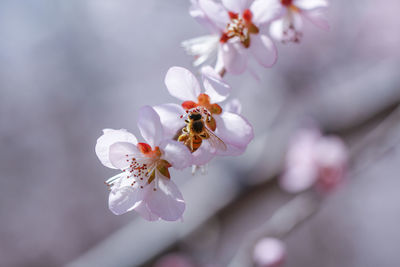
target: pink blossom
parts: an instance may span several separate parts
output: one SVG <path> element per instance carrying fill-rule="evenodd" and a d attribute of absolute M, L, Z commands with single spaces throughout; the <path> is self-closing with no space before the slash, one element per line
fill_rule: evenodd
<path fill-rule="evenodd" d="M 169 168 L 183 169 L 191 165 L 191 155 L 185 146 L 178 142 L 164 139 L 163 129 L 158 115 L 150 106 L 143 106 L 139 112 L 138 127 L 146 143 L 138 143 L 135 136 L 123 129 L 119 130 L 105 129 L 103 134 L 97 141 L 95 150 L 98 157 L 104 166 L 115 169 L 119 169 L 123 172 L 105 181 L 111 190 L 109 197 L 109 208 L 115 215 L 120 215 L 132 210 L 136 211 L 144 218 L 151 221 L 161 219 L 169 221 L 174 221 L 181 218 L 185 208 L 185 204 L 181 193 L 170 177 Z"/>
<path fill-rule="evenodd" d="M 282 241 L 275 238 L 264 238 L 258 241 L 254 249 L 253 256 L 254 261 L 257 266 L 264 267 L 275 267 L 282 266 L 286 255 L 286 250 L 285 246 Z"/>
<path fill-rule="evenodd" d="M 334 188 L 343 178 L 345 173 L 348 157 L 348 151 L 346 146 L 341 139 L 335 136 L 322 136 L 318 130 L 314 129 L 303 129 L 296 134 L 293 139 L 289 148 L 286 158 L 286 169 L 280 181 L 282 187 L 289 192 L 299 192 L 307 189 L 314 185 L 324 191 Z"/>
<path fill-rule="evenodd" d="M 203 165 L 207 163 L 216 155 L 239 155 L 243 153 L 249 143 L 253 138 L 253 128 L 245 118 L 238 114 L 233 112 L 225 111 L 219 104 L 229 96 L 230 88 L 222 79 L 210 66 L 202 68 L 204 91 L 202 91 L 199 83 L 195 76 L 187 69 L 180 67 L 173 67 L 169 69 L 165 79 L 165 83 L 170 94 L 182 101 L 182 105 L 172 104 L 165 104 L 154 107 L 160 116 L 161 122 L 170 138 L 182 132 L 183 127 L 185 127 L 185 116 L 194 110 L 200 110 L 205 114 L 207 118 L 215 122 L 215 129 L 208 129 L 226 145 L 226 149 L 221 149 L 213 146 L 209 139 L 205 139 L 201 145 L 193 154 L 193 165 Z"/>
<path fill-rule="evenodd" d="M 182 44 L 188 53 L 196 58 L 194 65 L 199 65 L 217 56 L 216 70 L 219 72 L 225 70 L 233 74 L 241 74 L 246 70 L 249 56 L 251 56 L 261 65 L 265 67 L 270 67 L 276 62 L 277 56 L 277 52 L 275 46 L 268 36 L 263 33 L 269 21 L 276 15 L 268 9 L 264 8 L 265 14 L 260 14 L 258 8 L 262 5 L 255 6 L 255 3 L 250 5 L 251 1 L 245 0 L 223 0 L 222 4 L 211 0 L 193 0 L 190 13 L 195 19 L 209 30 L 212 34 L 184 41 Z"/>
<path fill-rule="evenodd" d="M 273 10 L 276 17 L 271 24 L 270 33 L 275 39 L 284 42 L 299 42 L 302 37 L 302 27 L 304 19 L 309 21 L 318 27 L 324 30 L 329 30 L 329 25 L 325 17 L 324 10 L 328 5 L 328 0 L 257 0 L 253 3 L 261 13 L 265 12 L 262 10 Z"/>

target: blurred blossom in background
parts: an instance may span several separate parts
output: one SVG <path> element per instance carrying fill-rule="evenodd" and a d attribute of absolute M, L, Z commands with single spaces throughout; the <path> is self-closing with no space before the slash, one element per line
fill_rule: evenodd
<path fill-rule="evenodd" d="M 363 0 L 362 4 L 345 0 L 332 1 L 328 13 L 331 30 L 327 33 L 306 22 L 300 44 L 282 44 L 277 41 L 278 61 L 274 67 L 266 69 L 253 65 L 261 81 L 257 81 L 249 74 L 225 77 L 232 88 L 231 97 L 239 99 L 242 105 L 230 104 L 232 108 L 238 108 L 254 127 L 255 137 L 243 156 L 222 158 L 212 161 L 206 175 L 192 175 L 190 169 L 170 173 L 181 190 L 187 204 L 183 222 L 147 222 L 133 212 L 118 217 L 108 210 L 108 192 L 104 181 L 116 173 L 100 164 L 94 152 L 95 143 L 104 128 L 118 129 L 125 128 L 139 137 L 136 126 L 138 111 L 143 103 L 153 106 L 174 101 L 165 89 L 164 76 L 171 66 L 182 66 L 195 72 L 191 65 L 193 58 L 187 56 L 180 46 L 181 41 L 208 34 L 187 12 L 191 1 L 55 0 L 3 0 L 0 4 L 0 140 L 1 144 L 0 165 L 0 266 L 170 266 L 156 262 L 167 254 L 184 255 L 181 266 L 228 266 L 234 257 L 244 251 L 252 259 L 254 251 L 243 250 L 242 244 L 261 227 L 268 226 L 266 233 L 256 239 L 278 235 L 286 249 L 285 266 L 329 267 L 340 266 L 357 267 L 400 266 L 400 256 L 398 252 L 400 209 L 399 151 L 400 123 L 397 106 L 400 102 L 400 60 L 398 32 L 400 1 Z M 286 152 L 306 118 L 314 119 L 322 136 L 338 136 L 348 148 L 345 170 L 347 178 L 331 193 L 302 202 L 296 196 L 281 189 L 278 180 L 286 170 Z M 298 212 L 307 212 L 303 221 L 292 228 L 278 221 L 292 222 L 288 212 L 292 206 Z M 329 165 L 332 145 L 339 139 L 331 140 L 322 147 L 320 160 Z M 312 188 L 303 194 L 313 194 Z"/>

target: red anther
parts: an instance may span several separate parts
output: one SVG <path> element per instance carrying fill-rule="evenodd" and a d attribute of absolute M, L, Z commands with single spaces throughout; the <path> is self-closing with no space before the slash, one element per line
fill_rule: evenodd
<path fill-rule="evenodd" d="M 231 20 L 239 18 L 238 17 L 238 13 L 231 12 L 229 11 L 228 13 Z"/>
<path fill-rule="evenodd" d="M 184 101 L 182 104 L 182 106 L 186 111 L 195 107 L 196 107 L 196 103 L 192 101 Z"/>
<path fill-rule="evenodd" d="M 252 18 L 252 12 L 248 9 L 246 9 L 243 13 L 243 19 L 247 22 L 251 22 Z"/>
<path fill-rule="evenodd" d="M 228 33 L 223 33 L 221 36 L 220 41 L 221 43 L 225 43 L 230 39 L 228 35 L 226 34 Z"/>
<path fill-rule="evenodd" d="M 291 6 L 293 1 L 294 0 L 281 0 L 282 5 L 287 6 Z"/>

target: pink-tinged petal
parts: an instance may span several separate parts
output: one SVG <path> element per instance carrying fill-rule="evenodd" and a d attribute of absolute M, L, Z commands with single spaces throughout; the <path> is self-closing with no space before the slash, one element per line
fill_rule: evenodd
<path fill-rule="evenodd" d="M 131 143 L 135 145 L 137 144 L 137 140 L 135 136 L 124 129 L 117 130 L 109 129 L 103 129 L 103 135 L 98 138 L 95 149 L 96 154 L 103 165 L 110 168 L 117 169 L 111 163 L 109 157 L 109 151 L 111 145 L 117 142 L 126 142 Z"/>
<path fill-rule="evenodd" d="M 324 10 L 320 9 L 313 9 L 315 10 L 305 11 L 301 13 L 303 16 L 304 17 L 316 26 L 323 30 L 328 31 L 330 30 L 330 26 L 329 23 L 326 18 L 326 14 Z"/>
<path fill-rule="evenodd" d="M 247 65 L 247 57 L 248 57 L 247 53 L 245 49 L 242 45 L 241 43 L 231 43 L 229 42 L 222 45 L 222 57 L 224 64 L 225 69 L 230 73 L 235 75 L 243 73 L 246 69 Z"/>
<path fill-rule="evenodd" d="M 220 138 L 227 144 L 230 144 L 236 147 L 241 148 L 246 147 L 254 137 L 253 129 L 249 122 L 240 115 L 233 113 L 228 112 L 224 112 L 218 116 L 214 116 L 216 122 L 217 128 L 215 134 Z"/>
<path fill-rule="evenodd" d="M 183 213 L 185 209 L 185 203 L 183 199 L 182 195 L 178 188 L 171 179 L 164 178 L 158 173 L 156 179 L 156 190 L 150 190 L 146 197 L 146 202 L 151 212 L 157 215 L 162 219 L 168 221 L 175 221 L 182 218 Z"/>
<path fill-rule="evenodd" d="M 164 153 L 162 158 L 169 162 L 172 166 L 173 167 L 177 169 L 183 169 L 192 165 L 192 155 L 187 147 L 181 143 L 171 140 L 166 140 L 161 144 L 161 148 L 163 152 Z"/>
<path fill-rule="evenodd" d="M 227 10 L 219 3 L 215 2 L 212 0 L 199 0 L 199 6 L 210 20 L 214 22 L 214 23 L 219 29 L 224 30 L 230 20 L 229 17 Z"/>
<path fill-rule="evenodd" d="M 169 104 L 163 104 L 156 106 L 153 107 L 160 117 L 160 119 L 164 132 L 164 137 L 166 138 L 173 139 L 173 138 L 185 125 L 184 121 L 180 116 L 186 114 L 184 109 L 183 109 L 181 105 L 176 104 L 172 103 L 167 103 Z"/>
<path fill-rule="evenodd" d="M 329 4 L 327 0 L 294 0 L 293 3 L 295 6 L 301 9 L 306 10 L 311 10 L 311 9 L 327 7 Z"/>
<path fill-rule="evenodd" d="M 211 161 L 215 156 L 215 152 L 210 146 L 208 142 L 204 142 L 200 147 L 201 148 L 197 149 L 193 154 L 192 152 L 192 161 L 193 165 L 195 165 L 200 166 L 205 165 Z"/>
<path fill-rule="evenodd" d="M 223 59 L 223 55 L 222 46 L 220 45 L 218 45 L 218 50 L 216 63 L 214 68 L 217 73 L 221 73 L 225 71 L 224 61 Z"/>
<path fill-rule="evenodd" d="M 282 266 L 286 256 L 286 248 L 283 242 L 278 239 L 274 238 L 264 238 L 257 242 L 255 246 L 253 254 L 253 258 L 257 266 L 264 267 L 275 267 Z"/>
<path fill-rule="evenodd" d="M 288 192 L 293 193 L 297 193 L 305 190 L 309 188 L 317 181 L 318 177 L 318 169 L 316 165 L 309 162 L 305 162 L 300 164 L 290 164 L 285 168 L 287 168 L 280 180 L 280 184 L 283 189 Z"/>
<path fill-rule="evenodd" d="M 212 103 L 216 103 L 224 101 L 229 95 L 231 90 L 230 86 L 226 83 L 216 71 L 210 66 L 204 66 L 201 71 L 203 76 L 203 82 L 205 89 L 205 93 L 210 96 L 210 99 Z"/>
<path fill-rule="evenodd" d="M 239 114 L 241 114 L 242 110 L 242 106 L 240 101 L 236 98 L 229 100 L 224 106 L 223 109 L 225 112 L 229 112 Z"/>
<path fill-rule="evenodd" d="M 138 207 L 141 202 L 142 202 L 143 198 L 143 190 L 139 190 L 132 187 L 125 186 L 117 189 L 113 189 L 110 193 L 109 198 L 109 208 L 113 213 L 117 215 L 121 215 Z"/>
<path fill-rule="evenodd" d="M 246 9 L 249 7 L 250 1 L 248 0 L 222 0 L 222 2 L 225 7 L 228 11 L 231 11 L 237 13 L 241 13 Z"/>
<path fill-rule="evenodd" d="M 110 146 L 109 155 L 110 161 L 111 163 L 114 167 L 122 170 L 126 168 L 130 165 L 130 161 L 129 160 L 133 157 L 137 157 L 141 155 L 140 151 L 137 148 L 137 146 L 131 143 L 125 142 L 119 142 L 115 143 Z"/>
<path fill-rule="evenodd" d="M 341 168 L 347 164 L 349 153 L 347 148 L 343 141 L 339 138 L 335 136 L 330 136 L 326 137 L 322 137 L 318 142 L 315 147 L 316 153 L 315 157 L 317 162 L 320 167 L 327 168 L 327 167 L 334 168 Z"/>
<path fill-rule="evenodd" d="M 216 155 L 223 156 L 237 156 L 241 155 L 245 152 L 247 147 L 246 146 L 242 147 L 238 147 L 228 143 L 227 145 L 226 143 L 227 149 L 223 151 L 222 150 L 218 150 L 216 151 Z"/>
<path fill-rule="evenodd" d="M 277 59 L 277 50 L 272 40 L 265 35 L 254 35 L 251 39 L 251 44 L 249 48 L 252 54 L 256 60 L 259 64 L 265 67 L 270 67 L 276 63 Z"/>
<path fill-rule="evenodd" d="M 152 107 L 148 106 L 143 106 L 139 111 L 138 125 L 139 131 L 140 129 L 141 134 L 148 144 L 153 148 L 161 143 L 163 136 L 163 130 L 159 115 L 157 113 Z"/>
<path fill-rule="evenodd" d="M 184 68 L 175 66 L 170 68 L 167 73 L 165 79 L 165 83 L 170 94 L 175 97 L 181 100 L 186 101 L 186 100 L 197 101 L 197 96 L 200 94 L 201 90 L 200 86 L 195 76 L 188 70 Z"/>
<path fill-rule="evenodd" d="M 264 24 L 269 23 L 273 20 L 281 16 L 284 10 L 284 9 L 280 1 L 281 0 L 256 0 L 251 4 L 250 9 L 253 15 L 253 21 L 256 25 L 260 25 Z"/>
<path fill-rule="evenodd" d="M 151 212 L 151 211 L 148 207 L 146 202 L 141 202 L 134 210 L 142 217 L 146 220 L 149 221 L 156 221 L 160 219 L 161 218 L 157 215 Z"/>

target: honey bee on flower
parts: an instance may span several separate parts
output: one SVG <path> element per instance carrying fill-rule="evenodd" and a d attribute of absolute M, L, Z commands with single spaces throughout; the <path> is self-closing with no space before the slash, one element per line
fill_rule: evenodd
<path fill-rule="evenodd" d="M 165 104 L 153 107 L 159 115 L 166 134 L 171 138 L 175 137 L 189 148 L 192 153 L 194 165 L 203 165 L 207 163 L 216 155 L 239 155 L 243 153 L 249 143 L 253 138 L 253 129 L 249 122 L 241 115 L 224 109 L 220 104 L 228 98 L 230 92 L 230 88 L 213 68 L 207 66 L 202 68 L 202 71 L 204 91 L 203 92 L 198 81 L 194 75 L 186 69 L 181 67 L 173 67 L 168 70 L 165 79 L 166 86 L 170 94 L 182 101 L 181 105 L 175 104 Z M 235 106 L 240 106 L 236 102 Z"/>

